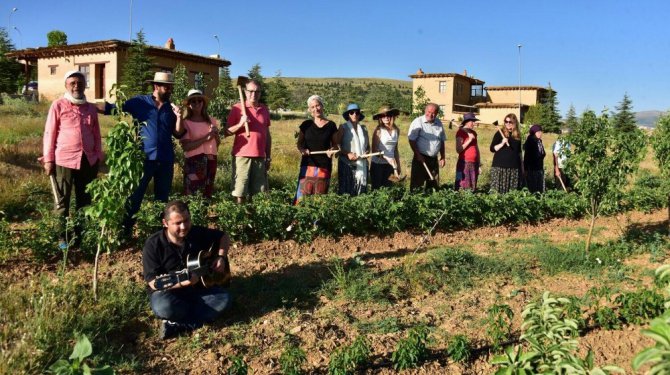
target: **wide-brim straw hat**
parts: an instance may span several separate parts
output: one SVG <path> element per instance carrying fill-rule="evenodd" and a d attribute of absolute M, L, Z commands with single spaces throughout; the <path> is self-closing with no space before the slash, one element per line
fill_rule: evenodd
<path fill-rule="evenodd" d="M 187 96 L 183 101 L 182 103 L 185 107 L 188 103 L 191 99 L 197 98 L 201 98 L 204 102 L 205 107 L 209 102 L 209 98 L 202 93 L 202 91 L 196 89 L 192 89 L 188 91 Z"/>
<path fill-rule="evenodd" d="M 376 120 L 383 116 L 388 115 L 395 117 L 399 115 L 400 111 L 398 109 L 392 108 L 388 106 L 383 106 L 379 109 L 378 113 L 373 116 L 373 119 Z"/>
<path fill-rule="evenodd" d="M 152 80 L 148 80 L 145 82 L 149 83 L 170 84 L 174 84 L 174 81 L 173 74 L 169 72 L 156 72 L 153 79 Z"/>

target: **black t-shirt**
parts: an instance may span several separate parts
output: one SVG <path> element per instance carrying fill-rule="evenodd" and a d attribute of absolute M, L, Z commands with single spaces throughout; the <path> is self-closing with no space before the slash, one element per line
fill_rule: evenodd
<path fill-rule="evenodd" d="M 327 124 L 320 128 L 315 124 L 313 120 L 306 120 L 299 127 L 300 131 L 304 136 L 304 147 L 312 151 L 324 151 L 331 148 L 331 141 L 333 136 L 337 131 L 337 126 L 334 122 L 330 121 Z M 332 160 L 327 155 L 323 154 L 324 155 L 315 155 L 303 156 L 301 160 L 301 166 L 314 166 L 330 170 L 332 169 Z"/>
<path fill-rule="evenodd" d="M 496 132 L 493 137 L 490 148 L 490 151 L 495 153 L 494 154 L 492 165 L 493 167 L 508 168 L 521 168 L 521 141 L 510 137 L 508 138 L 509 146 L 506 145 L 497 151 L 495 151 L 494 146 L 502 142 L 502 136 L 500 132 Z"/>
<path fill-rule="evenodd" d="M 218 245 L 224 233 L 222 231 L 194 225 L 187 235 L 183 247 L 169 242 L 164 229 L 154 234 L 147 239 L 143 251 L 142 258 L 144 279 L 148 282 L 161 275 L 185 269 L 188 255 L 196 256 L 201 250 L 209 250 L 214 244 L 214 249 L 218 250 Z"/>

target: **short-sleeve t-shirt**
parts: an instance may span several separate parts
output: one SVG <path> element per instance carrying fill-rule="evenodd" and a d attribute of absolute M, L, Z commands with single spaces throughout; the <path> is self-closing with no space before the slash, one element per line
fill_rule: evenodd
<path fill-rule="evenodd" d="M 475 137 L 473 141 L 460 153 L 458 159 L 463 160 L 467 162 L 478 162 L 479 158 L 477 146 L 477 133 L 473 130 L 466 130 L 461 128 L 456 132 L 456 137 L 461 139 L 463 143 L 469 139 L 468 132 L 472 132 Z"/>
<path fill-rule="evenodd" d="M 314 122 L 313 120 L 306 120 L 299 127 L 300 131 L 304 136 L 304 146 L 311 151 L 324 151 L 331 148 L 331 140 L 333 136 L 337 131 L 337 126 L 334 122 L 330 121 L 324 126 L 319 128 Z M 314 166 L 330 170 L 332 169 L 332 160 L 327 155 L 323 154 L 324 155 L 311 155 L 303 156 L 301 160 L 301 166 Z"/>

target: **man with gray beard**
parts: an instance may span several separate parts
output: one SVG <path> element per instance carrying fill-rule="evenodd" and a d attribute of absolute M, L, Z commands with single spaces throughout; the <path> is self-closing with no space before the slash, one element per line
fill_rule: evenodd
<path fill-rule="evenodd" d="M 63 98 L 54 101 L 50 108 L 45 126 L 42 161 L 46 174 L 50 176 L 55 203 L 55 210 L 60 220 L 60 239 L 57 247 L 63 250 L 69 246 L 70 238 L 65 227 L 66 220 L 69 215 L 70 197 L 74 187 L 76 206 L 77 210 L 91 203 L 91 196 L 86 191 L 86 186 L 97 176 L 99 163 L 103 158 L 100 130 L 96 105 L 87 102 L 84 92 L 86 87 L 86 78 L 81 72 L 74 70 L 66 73 L 64 78 L 66 91 Z M 81 240 L 81 228 L 75 225 L 75 245 Z"/>

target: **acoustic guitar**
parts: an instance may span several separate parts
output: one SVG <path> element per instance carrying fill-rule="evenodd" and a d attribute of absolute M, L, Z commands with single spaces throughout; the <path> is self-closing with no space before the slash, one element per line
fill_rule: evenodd
<path fill-rule="evenodd" d="M 215 272 L 212 268 L 219 256 L 217 250 L 210 249 L 201 251 L 195 256 L 187 255 L 187 265 L 185 269 L 158 276 L 153 283 L 156 290 L 162 290 L 167 289 L 181 282 L 189 280 L 194 275 L 199 277 L 204 287 L 207 288 L 217 285 L 228 287 L 230 284 L 231 275 L 229 263 L 227 256 L 223 257 L 224 261 L 224 272 Z"/>

